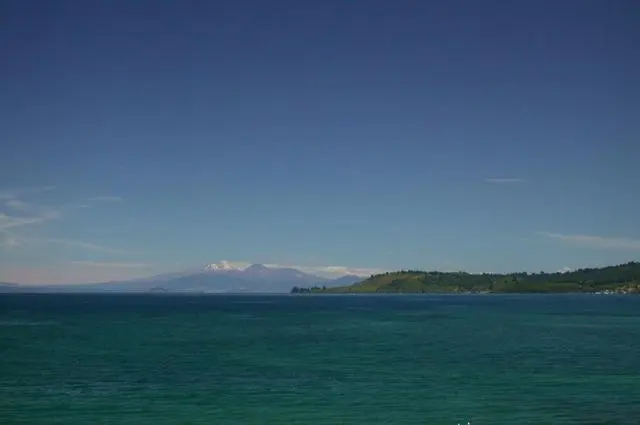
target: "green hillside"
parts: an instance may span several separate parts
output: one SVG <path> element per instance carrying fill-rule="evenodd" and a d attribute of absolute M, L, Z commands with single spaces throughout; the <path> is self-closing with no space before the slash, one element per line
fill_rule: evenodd
<path fill-rule="evenodd" d="M 491 273 L 475 274 L 463 272 L 447 272 L 408 270 L 379 274 L 352 285 L 330 288 L 293 288 L 291 293 L 591 293 L 604 292 L 627 293 L 640 293 L 640 262 L 630 262 L 625 264 L 600 268 L 583 269 L 562 273 L 523 273 L 495 274 Z"/>

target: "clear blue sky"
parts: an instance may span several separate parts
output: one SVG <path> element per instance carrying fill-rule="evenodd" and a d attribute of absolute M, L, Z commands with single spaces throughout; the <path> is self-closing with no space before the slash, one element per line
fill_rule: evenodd
<path fill-rule="evenodd" d="M 0 7 L 0 204 L 0 279 L 24 282 L 78 282 L 153 274 L 223 260 L 317 266 L 332 265 L 380 269 L 413 268 L 480 271 L 535 271 L 609 264 L 640 259 L 640 67 L 640 13 L 635 0 L 431 1 L 39 1 L 5 0 Z"/>

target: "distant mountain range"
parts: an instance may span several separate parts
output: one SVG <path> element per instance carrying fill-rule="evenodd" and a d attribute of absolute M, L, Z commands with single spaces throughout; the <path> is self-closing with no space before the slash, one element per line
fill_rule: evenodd
<path fill-rule="evenodd" d="M 347 275 L 332 279 L 303 272 L 294 268 L 266 266 L 261 264 L 254 264 L 244 268 L 234 267 L 226 262 L 222 262 L 208 265 L 198 269 L 175 273 L 164 274 L 151 277 L 124 281 L 69 285 L 43 285 L 39 286 L 7 284 L 0 284 L 0 291 L 7 292 L 170 292 L 221 293 L 288 293 L 293 286 L 302 287 L 316 286 L 330 288 L 330 287 L 347 285 L 363 280 L 361 276 Z"/>

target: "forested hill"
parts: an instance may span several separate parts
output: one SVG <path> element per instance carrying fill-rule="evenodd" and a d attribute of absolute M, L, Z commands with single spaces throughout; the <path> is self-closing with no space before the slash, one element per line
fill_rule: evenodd
<path fill-rule="evenodd" d="M 444 272 L 411 270 L 392 272 L 376 275 L 353 285 L 329 288 L 293 288 L 291 293 L 458 293 L 595 293 L 599 292 L 630 293 L 640 293 L 640 262 L 630 262 L 621 265 L 598 268 L 590 268 L 561 273 L 524 273 L 496 274 L 489 273 L 477 274 L 462 272 Z"/>

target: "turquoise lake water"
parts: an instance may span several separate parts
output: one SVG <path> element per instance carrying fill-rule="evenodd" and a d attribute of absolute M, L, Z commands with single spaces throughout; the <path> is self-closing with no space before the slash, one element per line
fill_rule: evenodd
<path fill-rule="evenodd" d="M 640 297 L 581 295 L 335 296 L 202 296 L 140 295 L 0 295 L 0 424 L 154 424 L 415 424 L 454 425 L 471 420 L 472 424 L 592 425 L 640 423 Z"/>

